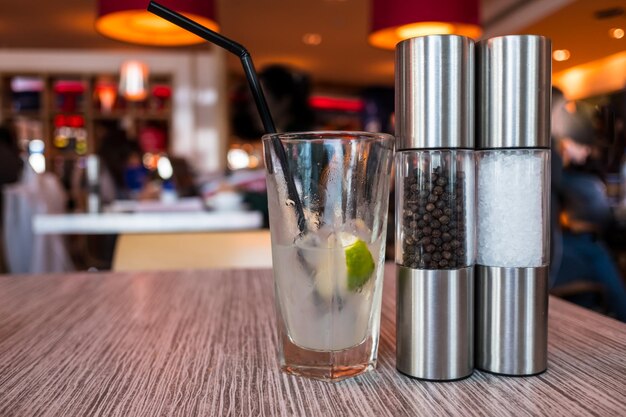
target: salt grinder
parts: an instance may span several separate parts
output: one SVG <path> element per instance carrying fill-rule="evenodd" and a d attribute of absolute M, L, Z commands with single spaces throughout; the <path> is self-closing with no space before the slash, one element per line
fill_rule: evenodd
<path fill-rule="evenodd" d="M 474 42 L 468 38 L 450 35 L 434 35 L 404 40 L 396 48 L 396 231 L 397 309 L 397 369 L 408 376 L 430 380 L 454 380 L 469 376 L 473 371 L 473 334 L 474 300 L 473 283 L 475 244 L 475 212 L 474 119 Z"/>
<path fill-rule="evenodd" d="M 493 38 L 482 42 L 478 45 L 477 104 L 478 117 L 477 136 L 477 195 L 476 324 L 476 368 L 504 375 L 533 375 L 547 370 L 547 332 L 549 237 L 549 212 L 551 53 L 550 40 L 540 36 L 518 35 Z"/>

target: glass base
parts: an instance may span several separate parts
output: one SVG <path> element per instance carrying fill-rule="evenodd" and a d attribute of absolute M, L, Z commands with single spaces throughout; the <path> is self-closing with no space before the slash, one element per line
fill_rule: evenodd
<path fill-rule="evenodd" d="M 372 337 L 368 337 L 365 341 L 358 345 L 341 351 L 321 351 L 304 349 L 294 344 L 287 336 L 283 334 L 282 338 L 281 363 L 281 370 L 288 374 L 332 382 L 336 382 L 368 372 L 376 368 L 376 359 L 377 343 L 373 342 Z"/>

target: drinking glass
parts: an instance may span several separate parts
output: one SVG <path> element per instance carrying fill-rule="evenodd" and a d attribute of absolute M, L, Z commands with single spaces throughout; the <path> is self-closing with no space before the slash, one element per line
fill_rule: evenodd
<path fill-rule="evenodd" d="M 279 357 L 282 370 L 286 373 L 330 381 L 337 381 L 375 369 L 379 334 L 390 178 L 395 140 L 390 135 L 361 132 L 335 132 L 329 131 L 274 134 L 264 136 L 263 141 L 266 169 L 279 342 Z M 272 141 L 278 139 L 285 150 L 288 173 L 294 180 L 305 221 L 298 224 L 297 202 L 290 199 L 280 158 Z"/>

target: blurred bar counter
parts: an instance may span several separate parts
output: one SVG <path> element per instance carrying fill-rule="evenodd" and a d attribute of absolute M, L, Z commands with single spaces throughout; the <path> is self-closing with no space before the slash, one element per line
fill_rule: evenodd
<path fill-rule="evenodd" d="M 195 212 L 143 213 L 110 213 L 86 214 L 36 215 L 33 221 L 33 229 L 36 234 L 109 234 L 198 232 L 259 229 L 262 225 L 262 214 L 258 212 L 240 211 L 225 211 L 221 212 Z"/>

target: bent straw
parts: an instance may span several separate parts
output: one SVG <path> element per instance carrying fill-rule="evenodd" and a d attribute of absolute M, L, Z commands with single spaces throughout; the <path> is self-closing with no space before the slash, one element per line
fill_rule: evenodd
<path fill-rule="evenodd" d="M 258 79 L 250 54 L 244 46 L 209 29 L 186 17 L 154 1 L 150 1 L 147 10 L 152 13 L 208 41 L 217 45 L 239 57 L 245 73 L 266 133 L 273 134 L 277 132 Z M 294 181 L 289 169 L 285 150 L 277 136 L 272 136 L 271 141 L 285 177 L 288 198 L 293 201 L 297 219 L 297 224 L 300 232 L 304 232 L 306 227 L 304 212 Z"/>

